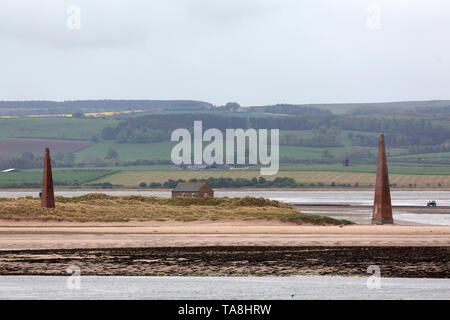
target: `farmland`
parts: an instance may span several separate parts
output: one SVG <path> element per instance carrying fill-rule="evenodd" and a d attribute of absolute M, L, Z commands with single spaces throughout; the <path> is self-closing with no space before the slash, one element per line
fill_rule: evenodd
<path fill-rule="evenodd" d="M 286 177 L 295 180 L 291 187 L 321 187 L 340 186 L 367 187 L 374 184 L 380 127 L 387 135 L 387 153 L 391 183 L 399 187 L 449 187 L 450 161 L 446 128 L 449 123 L 431 114 L 426 116 L 428 121 L 419 121 L 423 115 L 410 116 L 384 116 L 360 116 L 305 115 L 301 116 L 285 115 L 278 116 L 260 112 L 236 112 L 221 107 L 210 110 L 181 110 L 174 112 L 167 110 L 147 110 L 143 113 L 115 115 L 93 118 L 83 116 L 67 117 L 39 117 L 17 116 L 10 118 L 0 118 L 0 169 L 16 168 L 24 170 L 18 173 L 0 174 L 0 187 L 27 187 L 40 185 L 43 149 L 48 146 L 51 150 L 56 185 L 71 187 L 117 187 L 134 188 L 143 183 L 148 186 L 152 183 L 155 188 L 169 180 L 180 180 L 218 178 L 245 179 L 260 178 L 260 172 L 257 166 L 244 170 L 182 170 L 171 165 L 171 151 L 176 142 L 169 141 L 171 130 L 180 127 L 191 128 L 194 119 L 203 117 L 205 126 L 213 126 L 238 125 L 244 128 L 280 128 L 280 171 L 276 176 L 263 177 L 269 181 Z M 350 159 L 350 167 L 342 167 L 342 159 Z M 409 129 L 416 129 L 414 139 L 410 139 Z M 108 110 L 98 110 L 98 114 L 106 114 Z M 234 187 L 250 187 L 250 184 L 242 184 Z M 281 184 L 277 187 L 289 187 L 289 183 Z M 255 186 L 269 188 L 271 184 Z"/>
<path fill-rule="evenodd" d="M 75 157 L 78 162 L 92 158 L 104 158 L 110 148 L 118 153 L 120 160 L 127 161 L 142 159 L 153 159 L 157 158 L 163 160 L 170 160 L 172 147 L 177 143 L 166 141 L 168 142 L 152 143 L 129 143 L 105 142 L 97 143 L 88 148 L 75 153 Z M 280 155 L 288 157 L 294 157 L 298 159 L 320 159 L 323 149 L 317 148 L 312 148 L 296 146 L 280 146 Z M 345 148 L 327 148 L 334 157 L 343 157 L 346 150 Z M 370 149 L 375 150 L 375 148 Z"/>
<path fill-rule="evenodd" d="M 92 145 L 92 143 L 85 141 L 66 141 L 62 140 L 40 139 L 0 139 L 0 158 L 7 158 L 16 157 L 22 155 L 25 151 L 30 152 L 34 155 L 42 156 L 46 147 L 50 148 L 53 154 L 60 153 L 70 153 L 75 152 L 88 147 Z"/>
<path fill-rule="evenodd" d="M 375 173 L 377 167 L 374 165 L 361 165 L 351 166 L 345 167 L 341 165 L 312 165 L 308 166 L 292 166 L 294 167 L 287 166 L 281 169 L 281 171 L 322 171 L 345 172 L 360 172 Z M 393 166 L 389 166 L 389 174 L 424 175 L 450 175 L 450 167 L 423 167 Z"/>
<path fill-rule="evenodd" d="M 92 136 L 95 135 L 100 134 L 102 129 L 108 126 L 114 125 L 118 123 L 118 120 L 108 119 L 83 119 L 56 117 L 35 118 L 21 117 L 8 119 L 0 118 L 0 138 L 39 138 L 52 139 L 75 140 L 91 140 Z"/>
<path fill-rule="evenodd" d="M 159 171 L 123 171 L 105 177 L 95 181 L 95 183 L 101 183 L 106 182 L 127 187 L 137 187 L 141 182 L 150 183 L 164 183 L 170 179 L 175 180 L 182 179 L 187 180 L 195 178 L 196 179 L 218 178 L 222 177 L 235 179 L 240 178 L 250 179 L 260 177 L 259 171 L 253 170 L 214 170 L 190 171 L 163 170 Z M 281 171 L 277 174 L 273 176 L 266 176 L 267 181 L 280 177 L 287 177 L 292 178 L 299 183 L 303 183 L 309 187 L 312 182 L 315 186 L 319 183 L 329 185 L 332 183 L 365 186 L 369 186 L 375 184 L 375 173 L 365 172 L 347 172 L 343 171 L 339 172 L 327 171 Z M 407 187 L 415 185 L 417 187 L 439 187 L 450 187 L 450 175 L 447 169 L 447 175 L 429 174 L 408 174 L 390 173 L 390 180 L 391 184 L 395 184 L 400 187 Z"/>
<path fill-rule="evenodd" d="M 116 171 L 101 169 L 81 170 L 55 169 L 53 172 L 54 185 L 67 186 L 77 186 L 115 172 Z M 33 187 L 37 187 L 41 186 L 43 173 L 42 170 L 28 170 L 26 171 L 4 173 L 0 172 L 0 187 L 27 187 L 25 186 Z"/>
<path fill-rule="evenodd" d="M 182 180 L 217 178 L 248 179 L 260 177 L 260 171 L 256 168 L 241 170 L 173 170 L 168 166 L 135 166 L 125 167 L 115 167 L 72 169 L 57 168 L 53 170 L 54 181 L 56 185 L 68 187 L 81 187 L 88 188 L 94 186 L 101 186 L 106 183 L 113 187 L 135 188 L 142 182 L 148 184 L 153 183 L 164 183 L 170 179 L 175 180 L 184 179 Z M 336 165 L 317 165 L 315 166 L 303 166 L 289 167 L 282 169 L 275 176 L 265 176 L 264 178 L 270 181 L 280 177 L 286 177 L 293 178 L 297 183 L 302 184 L 306 187 L 329 187 L 333 182 L 338 185 L 347 185 L 363 187 L 373 185 L 375 177 L 376 166 L 360 166 L 344 167 Z M 389 170 L 391 183 L 401 187 L 450 187 L 450 167 L 443 168 L 399 167 L 391 166 Z M 42 170 L 32 169 L 19 172 L 0 173 L 0 187 L 39 187 L 42 180 Z"/>
<path fill-rule="evenodd" d="M 75 152 L 75 156 L 76 162 L 86 161 L 90 159 L 98 158 L 103 159 L 111 148 L 118 153 L 120 160 L 125 161 L 131 161 L 141 159 L 154 159 L 156 158 L 166 160 L 170 160 L 171 149 L 175 143 L 170 142 L 152 143 L 145 144 L 131 143 L 124 144 L 113 142 L 100 142 L 78 152 Z"/>
<path fill-rule="evenodd" d="M 89 147 L 75 153 L 76 162 L 81 162 L 89 159 L 98 158 L 103 159 L 110 148 L 117 152 L 121 161 L 130 161 L 143 159 L 152 160 L 150 159 L 170 160 L 172 147 L 177 143 L 167 141 L 166 142 L 150 143 L 130 143 L 102 142 L 96 143 Z M 329 151 L 331 157 L 337 161 L 345 157 L 347 153 L 357 150 L 361 153 L 367 154 L 369 151 L 376 156 L 377 148 L 373 147 L 362 147 L 358 148 L 346 147 L 340 147 L 320 148 L 297 146 L 290 146 L 280 145 L 280 155 L 281 159 L 286 158 L 292 158 L 298 160 L 310 160 L 308 161 L 320 160 L 325 149 Z M 390 149 L 388 154 L 393 156 L 407 152 L 401 149 Z"/>
<path fill-rule="evenodd" d="M 52 117 L 41 117 L 35 118 L 23 117 L 15 118 L 0 118 L 0 144 L 0 158 L 18 156 L 27 151 L 41 153 L 42 144 L 50 144 L 51 150 L 53 154 L 60 152 L 74 154 L 75 164 L 79 164 L 86 161 L 92 163 L 92 159 L 103 160 L 109 151 L 113 150 L 118 153 L 118 158 L 121 162 L 141 160 L 149 160 L 156 159 L 169 161 L 172 147 L 175 143 L 168 141 L 149 143 L 119 143 L 118 141 L 101 139 L 102 130 L 108 127 L 113 127 L 122 121 L 113 117 L 80 119 L 76 118 Z M 350 135 L 356 135 L 361 132 L 349 130 L 341 130 L 336 133 L 341 145 L 333 147 L 312 147 L 297 145 L 280 145 L 280 157 L 282 164 L 298 161 L 325 161 L 333 163 L 340 163 L 344 157 L 350 157 L 351 161 L 361 159 L 371 159 L 375 160 L 377 150 L 376 146 L 354 146 L 349 138 Z M 439 153 L 409 154 L 407 148 L 391 148 L 387 147 L 388 157 L 400 164 L 404 163 L 416 164 L 426 160 L 438 160 L 437 165 L 446 164 L 449 158 L 448 153 L 443 152 Z M 314 137 L 313 130 L 280 130 L 281 139 L 289 134 L 308 139 Z M 54 140 L 74 141 L 74 144 L 57 144 Z M 372 132 L 363 132 L 366 137 L 377 137 L 378 133 Z M 9 140 L 18 138 L 34 140 Z M 326 150 L 328 158 L 323 158 Z M 43 141 L 39 139 L 49 139 L 49 141 Z M 14 148 L 9 144 L 14 142 Z M 435 165 L 433 161 L 428 163 Z"/>

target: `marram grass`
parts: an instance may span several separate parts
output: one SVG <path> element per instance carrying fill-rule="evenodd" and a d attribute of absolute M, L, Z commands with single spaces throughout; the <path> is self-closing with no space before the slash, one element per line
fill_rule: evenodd
<path fill-rule="evenodd" d="M 89 194 L 77 197 L 56 197 L 56 209 L 50 209 L 40 208 L 40 198 L 29 197 L 14 199 L 6 198 L 0 199 L 0 219 L 11 220 L 20 220 L 88 221 L 118 222 L 122 221 L 175 220 L 187 221 L 200 220 L 213 220 L 232 219 L 241 220 L 264 219 L 276 219 L 281 221 L 302 224 L 329 225 L 352 224 L 348 221 L 301 213 L 293 205 L 263 198 L 246 197 L 242 198 L 179 198 L 173 199 L 167 198 L 136 196 L 113 196 L 102 194 Z"/>

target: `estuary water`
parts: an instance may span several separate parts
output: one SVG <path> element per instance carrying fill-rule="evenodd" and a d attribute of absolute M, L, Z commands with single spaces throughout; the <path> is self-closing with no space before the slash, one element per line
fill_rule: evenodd
<path fill-rule="evenodd" d="M 268 198 L 274 200 L 298 204 L 330 204 L 353 205 L 373 205 L 374 191 L 369 191 L 351 190 L 331 191 L 327 190 L 321 191 L 258 190 L 240 190 L 228 191 L 216 190 L 214 196 L 221 197 L 242 197 L 247 196 Z M 391 191 L 392 205 L 397 206 L 426 206 L 427 200 L 435 200 L 439 206 L 450 206 L 450 191 Z M 149 196 L 170 197 L 170 191 L 136 190 L 86 190 L 70 191 L 55 191 L 56 195 L 71 197 L 78 196 L 90 193 L 103 193 L 111 195 L 138 195 Z M 0 197 L 7 198 L 14 198 L 30 196 L 38 197 L 40 191 L 0 191 Z"/>
<path fill-rule="evenodd" d="M 78 278 L 71 276 L 0 276 L 0 299 L 162 299 L 226 299 L 230 300 L 241 299 L 284 299 L 435 299 L 450 299 L 450 279 L 402 278 L 384 278 L 324 276 L 259 277 L 136 277 L 116 276 L 112 277 L 82 276 Z"/>

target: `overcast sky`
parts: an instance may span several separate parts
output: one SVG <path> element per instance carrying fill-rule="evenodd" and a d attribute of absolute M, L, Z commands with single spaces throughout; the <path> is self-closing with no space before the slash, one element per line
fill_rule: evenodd
<path fill-rule="evenodd" d="M 382 101 L 450 99 L 450 1 L 444 0 L 147 0 L 0 0 L 0 100 L 139 99 L 193 99 L 206 101 L 219 105 L 232 100 L 245 105 L 284 103 L 377 102 Z M 76 10 L 68 13 L 71 4 L 80 7 L 80 26 L 78 30 Z"/>

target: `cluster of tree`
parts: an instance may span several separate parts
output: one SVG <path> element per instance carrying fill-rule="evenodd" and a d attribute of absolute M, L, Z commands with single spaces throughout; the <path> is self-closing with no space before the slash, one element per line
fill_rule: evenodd
<path fill-rule="evenodd" d="M 236 111 L 240 109 L 241 107 L 238 103 L 234 102 L 228 102 L 226 105 L 217 107 L 216 110 L 231 111 Z"/>
<path fill-rule="evenodd" d="M 23 169 L 42 168 L 44 161 L 44 156 L 36 156 L 30 152 L 24 152 L 21 156 L 10 158 L 0 159 L 0 168 L 10 168 Z M 56 153 L 52 158 L 52 166 L 57 167 L 71 167 L 75 166 L 75 162 L 74 155 L 71 153 L 62 154 L 64 153 Z"/>
<path fill-rule="evenodd" d="M 445 113 L 450 114 L 450 105 L 446 106 L 434 107 L 419 107 L 415 108 L 415 112 L 423 114 L 443 114 Z"/>
<path fill-rule="evenodd" d="M 114 186 L 110 183 L 108 182 L 104 182 L 102 183 L 93 183 L 88 185 L 95 188 L 109 189 L 112 189 L 113 187 Z"/>
<path fill-rule="evenodd" d="M 393 116 L 365 116 L 322 114 L 308 114 L 286 117 L 281 116 L 261 117 L 249 117 L 206 114 L 208 113 L 198 113 L 196 114 L 162 114 L 137 117 L 120 122 L 117 126 L 105 128 L 102 132 L 102 139 L 107 140 L 114 140 L 124 143 L 134 143 L 157 142 L 169 140 L 173 130 L 180 128 L 192 129 L 194 121 L 198 120 L 202 121 L 203 129 L 216 128 L 223 131 L 228 128 L 243 128 L 293 130 L 314 130 L 318 132 L 325 131 L 316 135 L 312 138 L 307 139 L 289 134 L 282 137 L 281 144 L 302 145 L 321 147 L 339 146 L 340 142 L 337 137 L 340 130 L 367 132 L 386 133 L 386 142 L 388 146 L 395 147 L 424 146 L 439 145 L 447 141 L 450 136 L 450 126 L 419 117 L 399 115 Z M 371 146 L 376 146 L 378 142 L 375 137 L 365 137 L 355 136 L 354 145 Z"/>
<path fill-rule="evenodd" d="M 215 178 L 211 177 L 206 179 L 190 179 L 189 182 L 205 182 L 213 188 L 241 188 L 245 187 L 260 188 L 293 188 L 316 187 L 324 187 L 328 186 L 333 187 L 352 187 L 352 184 L 342 184 L 331 182 L 327 185 L 323 183 L 302 183 L 296 182 L 293 178 L 285 177 L 278 177 L 272 180 L 268 180 L 263 177 L 247 179 L 245 178 Z M 170 179 L 167 182 L 161 183 L 153 182 L 148 184 L 144 182 L 139 183 L 139 187 L 144 188 L 160 188 L 171 189 L 176 187 L 178 183 L 186 182 L 186 180 L 180 179 L 176 180 Z M 355 183 L 354 187 L 358 187 L 359 183 Z"/>
<path fill-rule="evenodd" d="M 307 115 L 295 117 L 249 117 L 227 116 L 197 113 L 199 114 L 163 114 L 153 115 L 131 118 L 121 122 L 116 127 L 107 127 L 102 132 L 102 138 L 105 140 L 115 140 L 119 142 L 132 142 L 136 143 L 151 142 L 157 142 L 170 139 L 171 132 L 178 128 L 185 128 L 192 131 L 194 121 L 202 121 L 203 129 L 216 128 L 225 132 L 226 129 L 233 128 L 277 129 L 286 130 L 313 129 L 321 126 L 319 125 L 330 126 L 333 115 Z"/>
<path fill-rule="evenodd" d="M 280 158 L 280 164 L 297 164 L 308 165 L 329 164 L 336 163 L 335 158 L 324 158 L 322 155 L 321 159 L 301 159 L 292 157 L 284 156 Z"/>
<path fill-rule="evenodd" d="M 92 157 L 94 158 L 86 158 L 81 162 L 76 165 L 79 167 L 94 167 L 127 166 L 140 166 L 163 165 L 172 165 L 173 163 L 169 160 L 165 160 L 157 158 L 147 159 L 141 159 L 126 161 L 122 161 L 118 158 L 110 159 L 106 159 L 98 158 Z"/>
<path fill-rule="evenodd" d="M 353 146 L 361 146 L 374 147 L 378 146 L 379 141 L 379 137 L 373 135 L 355 134 L 351 132 L 350 131 L 347 135 L 347 136 Z"/>
<path fill-rule="evenodd" d="M 266 106 L 261 106 L 249 107 L 249 109 L 253 111 L 277 114 L 302 115 L 305 114 L 332 114 L 329 110 L 324 109 L 320 109 L 315 107 L 303 105 L 285 104 L 278 104 L 274 105 Z"/>
<path fill-rule="evenodd" d="M 422 117 L 400 116 L 354 116 L 344 115 L 333 120 L 334 125 L 343 130 L 363 131 L 372 132 L 381 132 L 386 133 L 385 139 L 387 144 L 391 146 L 429 145 L 434 145 L 441 144 L 448 140 L 450 136 L 450 126 L 445 126 L 438 123 L 434 123 L 429 119 L 425 119 Z"/>
<path fill-rule="evenodd" d="M 308 137 L 304 137 L 297 133 L 291 132 L 285 134 L 280 137 L 280 145 L 290 145 L 312 147 L 336 147 L 343 146 L 339 139 L 339 134 L 340 130 L 335 127 L 327 128 L 321 125 L 318 129 L 313 129 L 314 136 L 309 138 Z"/>

